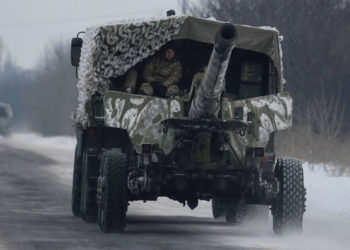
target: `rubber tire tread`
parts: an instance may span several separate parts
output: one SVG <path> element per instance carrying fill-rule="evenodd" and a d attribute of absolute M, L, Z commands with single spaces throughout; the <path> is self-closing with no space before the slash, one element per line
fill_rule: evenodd
<path fill-rule="evenodd" d="M 105 184 L 104 192 L 105 192 L 102 196 L 102 202 L 104 202 L 105 216 L 105 220 L 104 222 L 99 219 L 99 225 L 101 230 L 106 233 L 115 231 L 120 232 L 124 231 L 126 224 L 126 216 L 128 201 L 128 195 L 127 182 L 128 172 L 127 161 L 127 157 L 125 153 L 118 149 L 112 149 L 104 152 L 102 161 L 103 173 Z M 99 215 L 102 213 L 99 211 Z"/>
<path fill-rule="evenodd" d="M 96 197 L 97 185 L 96 181 L 94 181 L 88 178 L 87 172 L 87 168 L 86 167 L 88 163 L 88 159 L 87 154 L 85 151 L 83 154 L 82 166 L 81 185 L 81 211 L 80 209 L 81 218 L 85 221 L 89 223 L 93 223 L 97 222 L 97 206 Z"/>
<path fill-rule="evenodd" d="M 275 174 L 280 182 L 280 192 L 276 200 L 272 205 L 273 225 L 273 231 L 277 234 L 282 234 L 288 232 L 302 232 L 303 226 L 303 214 L 305 210 L 305 197 L 306 191 L 304 185 L 303 169 L 301 161 L 293 158 L 284 158 L 282 159 L 278 159 L 275 169 Z"/>
<path fill-rule="evenodd" d="M 81 196 L 81 161 L 79 161 L 77 154 L 77 148 L 75 148 L 74 164 L 73 171 L 72 189 L 71 206 L 73 215 L 78 217 L 80 216 Z"/>

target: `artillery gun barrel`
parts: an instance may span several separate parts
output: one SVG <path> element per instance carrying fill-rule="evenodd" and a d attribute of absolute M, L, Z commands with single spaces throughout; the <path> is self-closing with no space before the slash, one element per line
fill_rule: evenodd
<path fill-rule="evenodd" d="M 214 115 L 217 116 L 220 106 L 220 99 L 225 83 L 225 76 L 231 53 L 236 42 L 237 34 L 235 27 L 229 23 L 224 23 L 218 30 L 215 37 L 214 47 L 208 65 L 205 75 L 195 96 L 191 104 L 189 115 L 190 118 L 197 118 L 210 115 Z"/>

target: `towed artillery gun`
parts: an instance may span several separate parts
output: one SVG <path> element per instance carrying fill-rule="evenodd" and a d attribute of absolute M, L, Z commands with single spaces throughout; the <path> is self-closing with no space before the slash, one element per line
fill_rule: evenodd
<path fill-rule="evenodd" d="M 129 202 L 139 200 L 147 201 L 167 197 L 187 205 L 193 210 L 198 204 L 198 200 L 212 200 L 213 217 L 217 218 L 223 216 L 231 223 L 239 222 L 250 205 L 259 204 L 271 208 L 273 219 L 273 230 L 277 233 L 302 230 L 303 214 L 305 210 L 305 192 L 301 161 L 290 158 L 275 159 L 274 142 L 276 132 L 290 127 L 292 123 L 292 99 L 283 89 L 282 65 L 278 30 L 238 25 L 186 16 L 181 16 L 88 28 L 83 38 L 72 38 L 72 66 L 78 66 L 79 105 L 75 116 L 77 141 L 75 155 L 72 194 L 72 213 L 89 222 L 97 222 L 103 232 L 124 231 L 127 221 L 126 216 Z M 165 98 L 128 93 L 118 83 L 123 82 L 127 71 L 132 68 L 139 70 L 149 58 L 162 52 L 162 48 L 171 42 L 177 43 L 177 56 L 183 67 L 182 79 L 178 84 L 182 91 L 180 96 Z M 202 77 L 195 77 L 204 66 Z M 138 85 L 143 81 L 139 78 Z"/>

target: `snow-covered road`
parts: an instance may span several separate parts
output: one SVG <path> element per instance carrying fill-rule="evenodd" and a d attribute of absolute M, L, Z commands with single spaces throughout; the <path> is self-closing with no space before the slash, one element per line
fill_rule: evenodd
<path fill-rule="evenodd" d="M 72 174 L 72 167 L 75 139 L 70 137 L 55 137 L 47 138 L 32 134 L 15 134 L 8 138 L 0 138 L 0 153 L 2 157 L 0 161 L 0 210 L 0 249 L 48 249 L 46 243 L 59 244 L 52 249 L 113 249 L 117 248 L 126 249 L 162 249 L 167 245 L 172 249 L 210 249 L 214 248 L 223 249 L 313 249 L 321 250 L 325 249 L 340 250 L 350 249 L 350 177 L 331 177 L 326 175 L 320 166 L 314 166 L 315 170 L 310 171 L 308 164 L 304 164 L 305 182 L 307 189 L 307 209 L 304 222 L 304 233 L 300 235 L 278 237 L 273 234 L 271 220 L 266 224 L 257 223 L 252 221 L 240 226 L 228 226 L 224 222 L 211 220 L 211 208 L 209 202 L 201 202 L 198 208 L 192 211 L 178 203 L 167 199 L 160 199 L 156 202 L 132 202 L 128 212 L 129 225 L 123 235 L 106 235 L 101 233 L 95 225 L 85 223 L 71 215 L 69 202 Z M 40 197 L 37 203 L 25 196 L 23 188 L 27 190 L 34 200 L 37 190 L 36 186 L 44 187 L 50 196 L 45 202 L 40 203 Z M 39 222 L 40 213 L 47 217 L 50 227 L 44 228 L 45 221 Z M 41 230 L 54 230 L 56 234 L 43 234 Z M 7 229 L 14 230 L 18 235 L 8 234 Z M 12 203 L 6 197 L 13 192 Z M 44 180 L 46 176 L 50 179 L 51 186 Z M 55 226 L 55 219 L 62 222 Z M 40 169 L 40 176 L 36 179 L 36 174 Z M 73 239 L 67 239 L 70 231 Z M 28 169 L 28 176 L 22 172 Z M 34 225 L 28 225 L 28 221 L 32 221 Z M 21 180 L 25 180 L 21 189 Z M 20 200 L 27 203 L 21 205 Z M 37 242 L 45 242 L 44 246 Z M 27 210 L 20 209 L 27 206 Z M 19 181 L 13 182 L 17 177 Z M 17 217 L 12 219 L 7 216 Z M 78 242 L 72 241 L 76 238 Z"/>

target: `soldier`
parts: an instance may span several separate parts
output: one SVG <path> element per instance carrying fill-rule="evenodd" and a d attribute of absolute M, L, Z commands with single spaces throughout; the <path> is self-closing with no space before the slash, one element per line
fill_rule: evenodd
<path fill-rule="evenodd" d="M 140 88 L 139 93 L 151 96 L 153 95 L 161 97 L 169 97 L 179 95 L 179 87 L 176 85 L 182 76 L 182 67 L 180 62 L 175 56 L 175 46 L 171 44 L 166 46 L 163 56 L 157 57 L 154 58 L 146 64 L 143 71 L 143 75 L 145 82 L 141 84 Z"/>
<path fill-rule="evenodd" d="M 190 101 L 190 98 L 194 96 L 198 91 L 201 83 L 205 76 L 207 69 L 208 66 L 206 65 L 194 75 L 191 86 L 191 88 L 188 94 L 184 99 L 186 100 L 184 101 Z M 224 89 L 224 97 L 229 97 L 233 99 L 237 99 L 237 96 L 230 92 L 227 92 L 227 89 Z M 224 80 L 225 82 L 225 86 L 226 84 L 226 80 Z"/>
<path fill-rule="evenodd" d="M 243 62 L 241 66 L 241 79 L 240 84 L 239 95 L 240 99 L 245 99 L 263 95 L 262 80 L 262 73 L 263 69 L 262 64 L 258 63 L 250 62 Z"/>
<path fill-rule="evenodd" d="M 183 98 L 186 102 L 192 101 L 191 100 L 191 98 L 196 94 L 203 79 L 205 75 L 207 68 L 207 66 L 206 66 L 202 68 L 193 76 L 193 77 L 190 90 L 189 91 Z"/>
<path fill-rule="evenodd" d="M 135 68 L 132 68 L 127 71 L 126 76 L 124 88 L 124 91 L 128 93 L 135 93 L 135 89 L 137 81 L 138 75 L 138 74 Z"/>
<path fill-rule="evenodd" d="M 192 87 L 196 90 L 198 90 L 199 87 L 201 82 L 205 76 L 206 70 L 207 70 L 207 66 L 204 67 L 198 72 L 194 75 L 192 82 Z"/>

